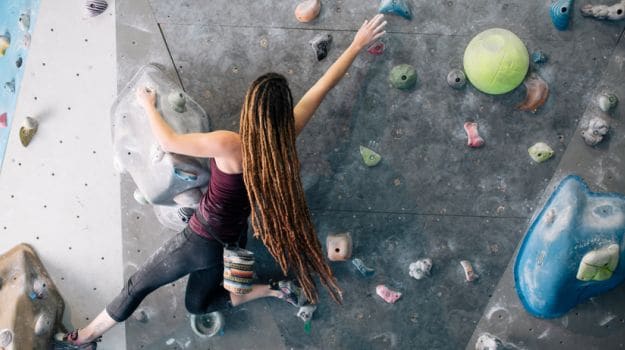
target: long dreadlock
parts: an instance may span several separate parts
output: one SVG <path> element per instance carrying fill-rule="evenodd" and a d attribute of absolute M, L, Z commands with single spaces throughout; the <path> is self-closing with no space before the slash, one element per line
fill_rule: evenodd
<path fill-rule="evenodd" d="M 241 113 L 240 132 L 242 141 L 243 163 L 243 174 L 251 207 L 251 219 L 254 236 L 260 238 L 286 275 L 290 268 L 295 274 L 307 299 L 314 303 L 318 301 L 318 294 L 312 274 L 317 274 L 336 302 L 342 302 L 342 292 L 330 268 L 324 258 L 311 218 L 300 177 L 300 165 L 296 148 L 296 136 L 292 96 L 286 80 L 283 76 L 275 73 L 268 73 L 255 80 L 248 90 Z"/>

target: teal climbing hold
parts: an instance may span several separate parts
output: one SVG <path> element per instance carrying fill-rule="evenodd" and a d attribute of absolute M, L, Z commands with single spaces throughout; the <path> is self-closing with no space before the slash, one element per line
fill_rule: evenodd
<path fill-rule="evenodd" d="M 409 20 L 412 20 L 412 15 L 411 10 L 409 6 L 405 0 L 381 0 L 379 8 L 379 13 L 392 14 L 400 16 Z"/>
<path fill-rule="evenodd" d="M 410 90 L 416 85 L 417 81 L 417 74 L 415 69 L 413 66 L 406 64 L 402 64 L 397 66 L 392 69 L 389 76 L 389 80 L 392 86 L 398 89 L 403 90 Z"/>
<path fill-rule="evenodd" d="M 550 14 L 552 22 L 556 28 L 561 31 L 566 30 L 568 27 L 570 19 L 570 15 L 572 8 L 573 0 L 556 0 L 551 6 L 550 10 Z"/>

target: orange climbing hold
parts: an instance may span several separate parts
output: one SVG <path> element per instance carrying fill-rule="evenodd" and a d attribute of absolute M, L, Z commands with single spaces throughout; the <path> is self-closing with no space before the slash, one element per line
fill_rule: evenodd
<path fill-rule="evenodd" d="M 298 5 L 295 10 L 295 16 L 299 22 L 303 22 L 304 23 L 309 22 L 315 19 L 319 14 L 321 6 L 320 0 L 305 0 Z"/>

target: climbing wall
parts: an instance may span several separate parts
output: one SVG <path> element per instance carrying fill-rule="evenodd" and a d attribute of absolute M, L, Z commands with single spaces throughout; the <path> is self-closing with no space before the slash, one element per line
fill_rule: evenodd
<path fill-rule="evenodd" d="M 150 317 L 147 323 L 133 318 L 127 324 L 128 348 L 274 348 L 373 349 L 406 348 L 455 349 L 466 347 L 482 315 L 569 143 L 586 107 L 592 99 L 623 32 L 624 23 L 606 23 L 580 17 L 577 7 L 589 1 L 577 1 L 569 31 L 556 31 L 548 15 L 549 2 L 465 0 L 439 2 L 412 0 L 413 20 L 389 16 L 383 56 L 361 55 L 337 88 L 330 93 L 298 142 L 304 184 L 321 242 L 331 233 L 350 232 L 355 244 L 353 254 L 377 272 L 369 278 L 361 276 L 348 261 L 331 264 L 345 292 L 344 306 L 335 305 L 324 292 L 308 335 L 295 310 L 274 299 L 258 301 L 227 313 L 225 335 L 204 342 L 190 332 L 184 304 L 184 279 L 149 296 L 143 306 Z M 319 18 L 305 25 L 296 21 L 293 12 L 297 2 L 187 0 L 176 4 L 162 0 L 119 5 L 118 31 L 119 87 L 124 85 L 133 71 L 150 60 L 161 64 L 208 113 L 213 129 L 238 130 L 238 117 L 245 90 L 253 79 L 270 70 L 286 75 L 297 100 L 349 44 L 360 23 L 376 14 L 379 2 L 358 0 L 324 1 Z M 474 35 L 490 27 L 504 27 L 516 33 L 531 51 L 541 49 L 549 55 L 548 63 L 531 67 L 550 85 L 549 101 L 534 114 L 514 109 L 526 97 L 523 86 L 504 96 L 487 96 L 469 86 L 456 92 L 445 83 L 448 70 L 461 67 L 463 50 Z M 173 233 L 156 224 L 150 209 L 132 202 L 133 183 L 122 176 L 122 196 L 126 277 Z M 418 85 L 413 91 L 400 91 L 389 87 L 388 74 L 394 66 L 406 63 L 416 66 Z M 408 264 L 424 256 L 433 259 L 432 277 L 417 281 L 408 276 Z M 278 270 L 260 243 L 252 240 L 250 248 L 259 254 L 260 279 L 278 275 Z M 334 39 L 327 58 L 318 62 L 308 42 L 321 33 L 330 33 Z M 555 151 L 555 157 L 539 165 L 531 160 L 526 149 L 538 142 L 548 143 Z M 477 122 L 485 144 L 481 149 L 468 149 L 463 123 L 469 120 Z M 404 294 L 394 305 L 384 303 L 374 291 L 380 283 Z M 383 156 L 376 168 L 364 165 L 358 147 L 367 146 Z M 468 284 L 459 261 L 469 260 L 480 278 Z"/>
<path fill-rule="evenodd" d="M 22 241 L 34 247 L 65 301 L 64 324 L 70 328 L 85 326 L 121 288 L 123 275 L 119 201 L 119 177 L 112 168 L 112 148 L 109 118 L 109 108 L 116 94 L 115 10 L 113 5 L 104 15 L 94 18 L 83 18 L 81 0 L 57 1 L 42 0 L 27 60 L 23 68 L 25 72 L 0 177 L 0 249 L 3 253 Z M 20 127 L 28 115 L 39 120 L 39 130 L 27 148 L 21 145 L 18 136 Z M 112 330 L 99 349 L 124 349 L 124 326 Z"/>

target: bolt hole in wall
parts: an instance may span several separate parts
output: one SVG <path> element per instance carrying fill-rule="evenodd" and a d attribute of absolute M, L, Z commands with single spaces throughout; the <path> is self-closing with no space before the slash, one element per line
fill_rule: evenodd
<path fill-rule="evenodd" d="M 0 46 L 0 84 L 4 86 L 4 90 L 0 97 L 0 168 L 5 153 L 12 122 L 15 118 L 14 113 L 24 71 L 32 30 L 37 16 L 40 0 L 2 0 L 0 4 Z"/>

